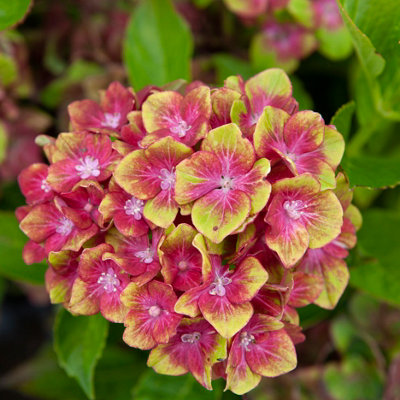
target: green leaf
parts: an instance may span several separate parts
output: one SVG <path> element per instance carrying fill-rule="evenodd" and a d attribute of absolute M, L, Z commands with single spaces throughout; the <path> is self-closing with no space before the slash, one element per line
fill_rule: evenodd
<path fill-rule="evenodd" d="M 313 22 L 313 9 L 310 0 L 290 0 L 289 4 L 287 5 L 287 9 L 292 16 L 293 16 L 296 21 L 308 28 L 312 28 Z"/>
<path fill-rule="evenodd" d="M 0 276 L 15 280 L 20 280 L 35 284 L 44 284 L 44 275 L 47 268 L 46 263 L 35 264 L 28 266 L 22 261 L 22 251 L 24 246 L 28 239 L 20 230 L 18 222 L 13 213 L 8 211 L 0 211 Z"/>
<path fill-rule="evenodd" d="M 80 83 L 86 78 L 100 74 L 103 71 L 101 67 L 95 63 L 82 60 L 77 60 L 69 66 L 67 70 L 63 76 L 51 82 L 41 93 L 41 100 L 46 107 L 51 108 L 55 108 L 59 105 L 66 90 L 72 85 Z"/>
<path fill-rule="evenodd" d="M 383 390 L 383 383 L 375 366 L 367 364 L 365 360 L 358 356 L 353 356 L 346 359 L 339 365 L 332 364 L 327 366 L 323 374 L 323 378 L 327 391 L 334 400 L 374 400 L 382 398 Z"/>
<path fill-rule="evenodd" d="M 2 386 L 16 388 L 21 392 L 39 399 L 48 400 L 86 400 L 87 398 L 75 379 L 68 377 L 64 370 L 58 366 L 54 349 L 46 346 L 32 359 L 7 375 L 6 379 L 2 381 Z M 97 400 L 131 400 L 131 391 L 143 370 L 146 366 L 144 352 L 130 348 L 107 344 L 96 368 L 95 384 Z"/>
<path fill-rule="evenodd" d="M 6 0 L 1 0 L 0 5 L 0 30 L 2 30 L 11 27 L 17 23 L 25 17 L 31 4 L 31 0 L 14 0 L 10 1 Z"/>
<path fill-rule="evenodd" d="M 349 318 L 343 315 L 335 319 L 331 325 L 331 336 L 334 343 L 336 349 L 338 349 L 343 355 L 347 352 L 353 340 L 357 335 L 357 329 Z"/>
<path fill-rule="evenodd" d="M 72 316 L 69 312 L 62 308 L 60 308 L 55 321 L 54 328 L 54 346 L 60 366 L 65 369 L 68 375 L 76 379 L 90 400 L 95 398 L 94 389 L 94 371 L 97 363 L 102 354 L 105 345 L 108 329 L 108 321 L 100 314 L 92 316 Z"/>
<path fill-rule="evenodd" d="M 6 152 L 8 143 L 8 139 L 7 134 L 5 127 L 1 122 L 0 125 L 0 162 L 1 164 L 4 160 L 6 156 Z"/>
<path fill-rule="evenodd" d="M 177 79 L 183 79 L 190 81 L 191 76 L 190 69 L 190 63 L 193 50 L 193 40 L 189 28 L 182 18 L 176 13 L 170 0 L 142 0 L 140 4 L 135 10 L 128 25 L 123 47 L 123 54 L 124 62 L 131 83 L 137 91 L 148 85 L 155 85 L 160 86 Z"/>
<path fill-rule="evenodd" d="M 400 292 L 398 286 L 400 279 L 400 247 L 396 245 L 394 241 L 400 236 L 400 214 L 391 210 L 377 209 L 370 209 L 363 214 L 363 225 L 361 229 L 358 233 L 358 245 L 362 252 L 369 256 L 370 260 L 360 265 L 350 269 L 351 276 L 350 281 L 352 285 L 373 296 L 394 305 L 400 305 Z"/>
<path fill-rule="evenodd" d="M 354 101 L 350 101 L 339 108 L 335 114 L 332 118 L 330 124 L 335 125 L 337 129 L 343 136 L 346 141 L 349 136 L 351 130 L 351 126 L 352 120 L 355 110 L 355 105 Z"/>
<path fill-rule="evenodd" d="M 204 388 L 193 378 L 191 374 L 187 374 L 182 376 L 172 376 L 160 375 L 149 369 L 143 374 L 133 392 L 133 396 L 134 400 L 158 400 L 163 399 L 186 400 L 221 400 L 223 392 L 223 382 L 220 380 L 213 382 L 214 390 L 210 392 Z M 235 396 L 230 398 L 234 399 L 239 397 Z"/>
<path fill-rule="evenodd" d="M 394 187 L 400 184 L 400 158 L 398 157 L 387 158 L 368 156 L 360 156 L 350 157 L 345 155 L 341 163 L 342 167 L 348 176 L 351 186 L 363 186 L 371 188 L 379 188 Z"/>
<path fill-rule="evenodd" d="M 4 54 L 0 54 L 0 84 L 6 87 L 7 86 L 11 84 L 16 80 L 18 73 L 16 64 L 12 57 L 9 56 L 3 53 Z"/>
<path fill-rule="evenodd" d="M 400 9 L 398 0 L 377 1 L 373 0 L 338 0 L 340 10 L 345 24 L 350 32 L 356 52 L 367 79 L 369 94 L 372 98 L 376 110 L 387 119 L 400 120 L 400 70 L 398 66 L 400 62 L 400 47 L 398 43 L 400 35 L 400 26 L 398 22 L 400 18 Z"/>
<path fill-rule="evenodd" d="M 353 46 L 350 34 L 345 26 L 335 30 L 321 29 L 316 30 L 316 37 L 319 42 L 319 46 L 318 51 L 326 57 L 331 60 L 336 61 L 344 59 L 348 57 L 352 54 L 353 50 Z"/>
<path fill-rule="evenodd" d="M 221 53 L 213 56 L 213 61 L 216 68 L 217 76 L 217 84 L 223 85 L 224 80 L 229 76 L 236 75 L 241 75 L 245 81 L 255 74 L 255 72 L 249 63 L 246 61 L 228 54 Z"/>

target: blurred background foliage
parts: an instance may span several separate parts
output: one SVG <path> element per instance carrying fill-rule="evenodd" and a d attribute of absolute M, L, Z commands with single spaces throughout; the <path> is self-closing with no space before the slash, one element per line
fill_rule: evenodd
<path fill-rule="evenodd" d="M 66 107 L 72 100 L 98 97 L 98 91 L 114 80 L 131 84 L 137 91 L 146 85 L 162 85 L 178 79 L 199 80 L 212 84 L 221 84 L 228 75 L 239 74 L 246 78 L 273 64 L 274 60 L 254 48 L 261 21 L 250 22 L 231 13 L 222 0 L 118 0 L 35 0 L 0 0 L 0 354 L 0 399 L 43 399 L 72 400 L 90 398 L 119 400 L 188 399 L 234 399 L 239 397 L 223 391 L 223 384 L 216 380 L 214 393 L 205 391 L 189 376 L 173 377 L 159 376 L 145 366 L 146 353 L 125 347 L 121 340 L 121 327 L 96 317 L 73 317 L 50 306 L 43 286 L 45 264 L 25 266 L 20 255 L 25 241 L 12 211 L 24 202 L 15 180 L 21 169 L 43 159 L 34 137 L 43 133 L 55 136 L 59 132 L 68 130 Z M 400 8 L 397 0 L 338 0 L 338 6 L 354 50 L 343 50 L 343 42 L 319 34 L 317 40 L 330 42 L 291 69 L 295 96 L 303 109 L 313 108 L 341 131 L 347 142 L 345 156 L 341 165 L 355 191 L 355 203 L 362 211 L 364 220 L 357 245 L 348 259 L 351 274 L 350 285 L 336 309 L 330 312 L 311 306 L 301 309 L 301 321 L 307 340 L 298 346 L 299 367 L 293 372 L 277 379 L 264 379 L 259 387 L 247 395 L 247 399 L 391 400 L 400 399 L 400 198 L 399 194 L 400 172 Z M 298 0 L 289 0 L 292 8 L 298 7 Z M 300 3 L 300 10 L 311 0 Z"/>

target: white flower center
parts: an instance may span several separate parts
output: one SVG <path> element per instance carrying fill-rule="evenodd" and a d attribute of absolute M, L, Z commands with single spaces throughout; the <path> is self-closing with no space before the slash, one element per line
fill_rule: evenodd
<path fill-rule="evenodd" d="M 227 177 L 223 176 L 221 176 L 220 182 L 220 186 L 224 193 L 226 193 L 233 189 L 234 189 L 234 178 Z"/>
<path fill-rule="evenodd" d="M 194 333 L 189 333 L 181 335 L 181 341 L 185 343 L 190 343 L 192 344 L 200 340 L 201 336 L 202 335 L 198 332 L 192 332 Z"/>
<path fill-rule="evenodd" d="M 175 118 L 172 118 L 168 116 L 164 116 L 164 120 L 170 124 L 169 129 L 172 133 L 177 134 L 180 138 L 185 137 L 187 131 L 191 129 L 192 127 L 190 124 L 189 126 L 185 120 L 184 120 L 179 116 L 175 116 Z"/>
<path fill-rule="evenodd" d="M 59 219 L 59 224 L 56 229 L 56 232 L 61 235 L 64 236 L 68 236 L 71 232 L 74 226 L 73 222 L 69 219 L 65 217 L 63 217 Z"/>
<path fill-rule="evenodd" d="M 105 292 L 110 293 L 116 292 L 118 287 L 120 286 L 120 282 L 115 272 L 112 268 L 108 268 L 107 272 L 102 272 L 97 281 L 98 284 L 102 286 L 105 291 Z"/>
<path fill-rule="evenodd" d="M 124 208 L 126 214 L 129 215 L 133 215 L 136 220 L 140 220 L 142 217 L 143 210 L 144 206 L 144 201 L 143 201 L 132 196 L 132 198 L 127 200 L 125 203 Z"/>
<path fill-rule="evenodd" d="M 146 264 L 151 264 L 149 263 L 153 262 L 154 256 L 154 251 L 150 248 L 145 249 L 147 250 L 140 251 L 135 253 L 135 256 L 141 260 L 141 262 L 143 262 Z"/>
<path fill-rule="evenodd" d="M 168 170 L 164 168 L 160 170 L 160 174 L 159 178 L 161 179 L 161 183 L 160 185 L 162 190 L 170 190 L 174 187 L 175 183 L 175 173 L 173 170 L 171 171 Z"/>
<path fill-rule="evenodd" d="M 211 285 L 210 284 L 209 294 L 214 295 L 220 296 L 221 297 L 225 296 L 226 292 L 225 286 L 229 285 L 232 281 L 230 278 L 224 277 L 217 277 Z"/>
<path fill-rule="evenodd" d="M 306 212 L 302 211 L 309 206 L 302 201 L 300 200 L 293 200 L 291 201 L 285 201 L 283 205 L 283 207 L 285 210 L 287 215 L 292 219 L 297 220 L 302 217 L 302 215 Z"/>
<path fill-rule="evenodd" d="M 176 125 L 171 127 L 170 129 L 173 133 L 178 134 L 178 136 L 181 138 L 186 136 L 187 131 L 191 129 L 191 125 L 188 125 L 186 121 L 182 120 L 181 120 L 177 122 Z"/>
<path fill-rule="evenodd" d="M 240 335 L 240 345 L 244 347 L 246 351 L 249 351 L 249 345 L 255 342 L 255 337 L 247 332 L 242 332 Z"/>
<path fill-rule="evenodd" d="M 100 124 L 104 127 L 109 127 L 114 129 L 118 127 L 120 123 L 121 118 L 121 114 L 119 113 L 106 113 L 104 114 L 105 120 Z"/>
<path fill-rule="evenodd" d="M 162 312 L 161 308 L 157 305 L 154 305 L 149 308 L 148 312 L 151 317 L 158 317 L 161 313 Z"/>
<path fill-rule="evenodd" d="M 100 174 L 100 168 L 99 161 L 93 157 L 91 156 L 87 156 L 83 159 L 79 158 L 80 164 L 75 166 L 75 168 L 78 172 L 78 176 L 79 175 L 81 179 L 86 179 L 92 176 L 97 178 Z"/>
<path fill-rule="evenodd" d="M 186 261 L 183 260 L 178 263 L 178 269 L 183 272 L 184 271 L 186 271 L 188 269 L 189 265 L 187 261 Z"/>
<path fill-rule="evenodd" d="M 51 191 L 51 187 L 50 186 L 47 182 L 46 179 L 43 179 L 41 182 L 41 188 L 45 193 L 49 193 Z"/>

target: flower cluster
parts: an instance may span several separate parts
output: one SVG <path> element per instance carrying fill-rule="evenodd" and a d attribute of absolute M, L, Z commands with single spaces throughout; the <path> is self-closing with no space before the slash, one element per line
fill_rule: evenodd
<path fill-rule="evenodd" d="M 334 126 L 326 125 L 320 115 L 311 111 L 299 111 L 288 76 L 280 69 L 269 69 L 244 82 L 240 76 L 229 77 L 222 88 L 211 88 L 198 81 L 175 90 L 147 87 L 137 93 L 113 82 L 102 95 L 100 104 L 90 100 L 76 101 L 69 106 L 71 133 L 61 133 L 56 140 L 43 136 L 39 138 L 50 164 L 33 164 L 19 175 L 19 184 L 28 204 L 17 210 L 20 227 L 29 238 L 22 257 L 29 264 L 47 258 L 46 286 L 53 303 L 62 303 L 72 314 L 91 315 L 99 312 L 110 321 L 125 324 L 123 339 L 129 346 L 151 351 L 147 364 L 160 374 L 179 375 L 189 372 L 207 389 L 212 389 L 211 379 L 225 378 L 229 389 L 240 395 L 256 386 L 262 377 L 275 377 L 296 367 L 295 344 L 303 340 L 297 308 L 313 303 L 333 309 L 346 286 L 349 276 L 344 259 L 355 243 L 361 216 L 351 203 L 352 195 L 344 174 L 335 174 L 344 150 L 344 140 Z"/>
<path fill-rule="evenodd" d="M 352 51 L 351 39 L 344 25 L 337 5 L 335 0 L 306 0 L 302 1 L 292 0 L 224 0 L 226 6 L 248 24 L 255 24 L 259 26 L 259 33 L 255 35 L 252 41 L 250 53 L 256 64 L 262 64 L 266 66 L 279 66 L 289 72 L 296 69 L 300 60 L 307 57 L 317 49 L 325 56 L 334 60 L 346 58 Z"/>

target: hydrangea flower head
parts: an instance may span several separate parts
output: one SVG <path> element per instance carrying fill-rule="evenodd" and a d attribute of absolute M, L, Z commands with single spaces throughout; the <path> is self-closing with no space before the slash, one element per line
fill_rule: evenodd
<path fill-rule="evenodd" d="M 343 137 L 333 126 L 326 125 L 321 115 L 309 110 L 299 111 L 288 76 L 281 70 L 271 68 L 246 81 L 237 76 L 229 77 L 222 88 L 213 89 L 200 82 L 177 91 L 151 87 L 137 94 L 117 83 L 111 84 L 99 103 L 83 100 L 70 106 L 71 132 L 60 134 L 56 140 L 47 140 L 44 150 L 50 165 L 35 163 L 20 173 L 19 184 L 28 204 L 16 210 L 21 229 L 29 238 L 23 253 L 24 261 L 31 263 L 47 259 L 49 266 L 45 279 L 51 302 L 60 303 L 74 315 L 100 314 L 109 321 L 124 324 L 123 339 L 128 346 L 150 351 L 148 365 L 160 374 L 177 375 L 191 373 L 200 384 L 211 391 L 213 378 L 223 377 L 229 390 L 241 395 L 254 388 L 264 376 L 270 378 L 289 372 L 297 363 L 295 344 L 303 340 L 297 308 L 313 303 L 329 309 L 335 306 L 347 284 L 348 272 L 344 259 L 356 242 L 356 231 L 361 225 L 360 212 L 351 204 L 352 194 L 344 174 L 336 172 L 344 150 Z"/>

